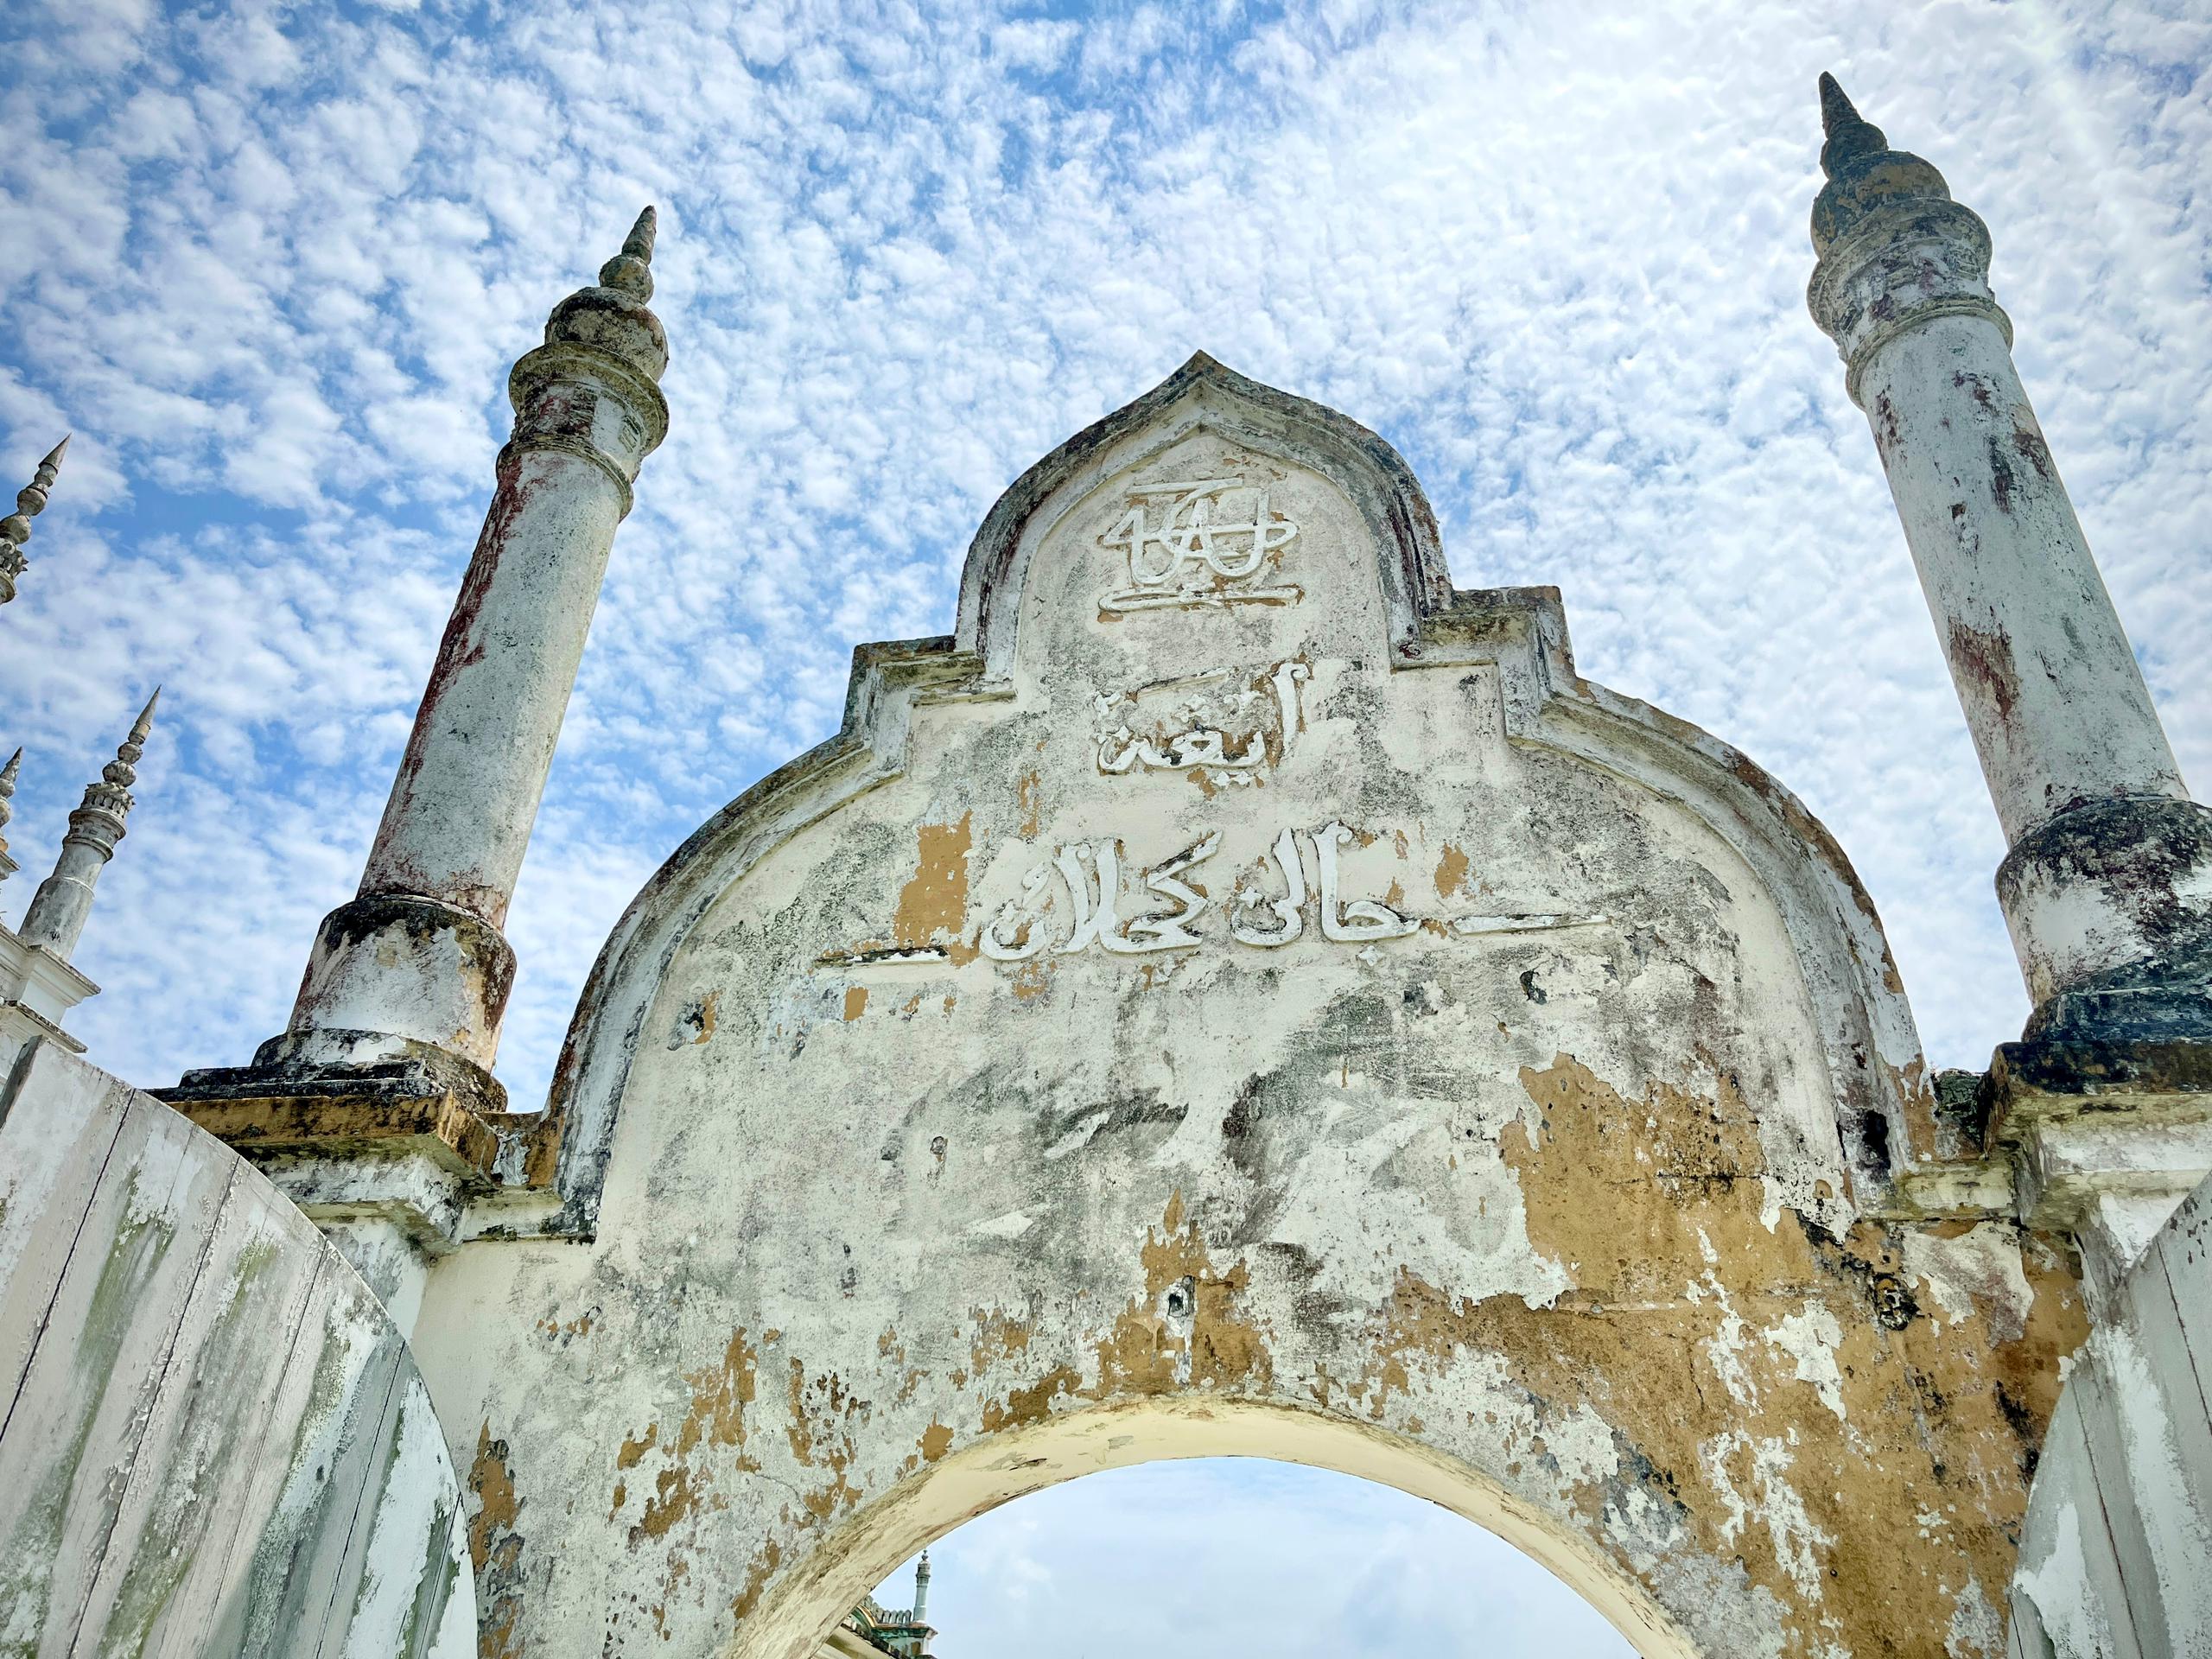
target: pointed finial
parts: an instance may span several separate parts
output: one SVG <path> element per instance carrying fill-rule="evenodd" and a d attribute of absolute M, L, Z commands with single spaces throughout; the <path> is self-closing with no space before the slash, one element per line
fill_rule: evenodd
<path fill-rule="evenodd" d="M 1825 141 L 1819 158 L 1827 180 L 1812 208 L 1811 232 L 1815 253 L 1823 256 L 1847 231 L 1887 207 L 1912 202 L 1950 200 L 1948 188 L 1939 171 L 1920 156 L 1891 149 L 1885 133 L 1862 116 L 1833 75 L 1823 72 L 1818 81 Z"/>
<path fill-rule="evenodd" d="M 1854 105 L 1841 88 L 1833 73 L 1824 70 L 1817 79 L 1824 131 L 1832 136 L 1840 124 L 1861 119 Z"/>
<path fill-rule="evenodd" d="M 44 510 L 71 437 L 67 435 L 38 463 L 32 483 L 16 493 L 16 512 L 0 519 L 0 605 L 15 596 L 16 579 L 29 564 L 20 549 L 31 534 L 30 519 Z"/>
<path fill-rule="evenodd" d="M 656 208 L 648 204 L 639 214 L 617 256 L 607 263 L 600 271 L 600 284 L 630 295 L 642 301 L 652 299 L 653 289 L 650 269 L 657 231 Z"/>
<path fill-rule="evenodd" d="M 152 721 L 161 688 L 157 686 L 139 714 L 124 741 L 118 748 L 117 760 L 110 763 L 104 768 L 102 776 L 106 782 L 126 789 L 136 781 L 135 766 L 143 754 L 143 747 L 151 729 Z"/>
<path fill-rule="evenodd" d="M 1818 81 L 1825 143 L 1820 158 L 1825 175 L 1833 179 L 1842 163 L 1857 156 L 1879 153 L 1888 148 L 1885 132 L 1862 117 L 1832 73 L 1822 72 Z"/>
<path fill-rule="evenodd" d="M 617 255 L 601 268 L 596 283 L 573 293 L 554 308 L 548 320 L 544 338 L 547 346 L 576 346 L 617 357 L 656 384 L 667 366 L 668 353 L 665 332 L 648 305 L 655 289 L 651 267 L 657 232 L 657 211 L 649 205 L 638 217 Z M 509 389 L 519 416 L 543 384 L 546 360 L 533 354 L 518 365 Z M 664 430 L 657 414 L 652 420 L 657 430 Z M 645 447 L 649 449 L 659 442 L 655 435 Z"/>

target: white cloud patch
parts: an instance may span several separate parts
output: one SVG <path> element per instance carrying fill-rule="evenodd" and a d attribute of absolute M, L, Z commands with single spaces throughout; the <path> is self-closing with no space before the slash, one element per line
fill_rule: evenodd
<path fill-rule="evenodd" d="M 2212 613 L 2201 505 L 2210 496 L 2212 21 L 2090 5 L 1905 9 L 1665 4 L 1471 10 L 1440 3 L 1137 7 L 1075 25 L 1015 4 L 915 10 L 814 3 L 545 5 L 480 10 L 240 3 L 212 13 L 54 0 L 0 18 L 13 73 L 0 101 L 0 464 L 22 478 L 63 429 L 79 433 L 0 648 L 0 739 L 29 747 L 10 841 L 27 868 L 0 896 L 16 917 L 73 805 L 153 681 L 168 683 L 131 834 L 109 874 L 79 959 L 109 991 L 77 1017 L 98 1060 L 145 1084 L 245 1057 L 283 1023 L 315 918 L 351 889 L 489 486 L 508 366 L 652 199 L 674 425 L 619 542 L 512 930 L 523 962 L 500 1065 L 520 1105 L 537 1103 L 596 944 L 643 876 L 719 804 L 835 725 L 853 643 L 948 628 L 960 556 L 990 499 L 1037 455 L 1204 348 L 1244 372 L 1340 407 L 1401 447 L 1430 489 L 1459 583 L 1557 582 L 1585 671 L 1735 741 L 1804 797 L 1847 848 L 1885 917 L 1934 1060 L 1980 1065 L 2026 1012 L 1989 884 L 2002 848 L 1862 422 L 1802 302 L 1818 140 L 1812 77 L 1832 67 L 1896 142 L 1925 153 L 1991 225 L 2023 370 L 2188 772 L 2212 777 Z"/>

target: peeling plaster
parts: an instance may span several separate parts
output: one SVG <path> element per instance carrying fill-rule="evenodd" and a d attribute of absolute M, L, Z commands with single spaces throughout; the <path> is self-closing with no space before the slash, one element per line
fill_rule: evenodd
<path fill-rule="evenodd" d="M 516 1629 L 541 1647 L 588 1627 L 621 1653 L 799 1655 L 874 1569 L 987 1503 L 1121 1459 L 1236 1447 L 1389 1473 L 1542 1554 L 1650 1652 L 1834 1656 L 1910 1650 L 1951 1625 L 1963 1585 L 2009 1576 L 2025 1472 L 2082 1319 L 2070 1271 L 2005 1229 L 1930 1255 L 1920 1224 L 1881 1219 L 1888 1167 L 1862 1155 L 1865 1121 L 1905 1126 L 1926 1077 L 1872 910 L 1810 815 L 1732 749 L 1574 677 L 1554 600 L 1535 594 L 1437 597 L 1408 482 L 1371 435 L 1208 372 L 1056 459 L 1022 516 L 987 524 L 976 556 L 1001 584 L 963 600 L 963 667 L 939 645 L 862 661 L 851 734 L 702 832 L 632 912 L 587 997 L 556 1113 L 609 1128 L 589 1242 L 474 1245 L 436 1264 L 417 1332 L 439 1399 L 494 1430 L 531 1555 L 564 1565 L 519 1587 Z M 1203 791 L 1174 766 L 1101 767 L 1100 709 L 1141 711 L 1127 741 L 1253 782 Z M 1213 502 L 1211 543 L 1158 530 L 1169 487 Z M 713 996 L 714 1041 L 637 1042 Z M 1913 1552 L 1894 1549 L 1896 1516 L 1953 1517 Z M 1297 664 L 1295 721 L 1256 700 Z"/>

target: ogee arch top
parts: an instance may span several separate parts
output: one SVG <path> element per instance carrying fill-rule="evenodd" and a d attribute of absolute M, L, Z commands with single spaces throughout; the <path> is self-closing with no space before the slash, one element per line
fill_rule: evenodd
<path fill-rule="evenodd" d="M 1065 512 L 1107 478 L 1204 429 L 1267 454 L 1293 454 L 1341 491 L 1367 524 L 1376 554 L 1394 645 L 1416 643 L 1424 618 L 1451 607 L 1454 593 L 1433 512 L 1417 480 L 1400 454 L 1379 435 L 1332 409 L 1248 378 L 1200 351 L 1152 390 L 1075 435 L 1032 466 L 998 498 L 971 543 L 963 571 L 956 647 L 981 657 L 986 678 L 1003 677 L 1011 666 L 1021 595 L 1034 551 Z"/>

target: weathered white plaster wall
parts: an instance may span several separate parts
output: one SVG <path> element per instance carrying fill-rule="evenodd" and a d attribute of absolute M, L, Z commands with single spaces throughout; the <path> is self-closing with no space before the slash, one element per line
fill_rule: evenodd
<path fill-rule="evenodd" d="M 564 1216 L 588 1241 L 477 1242 L 433 1268 L 416 1335 L 427 1377 L 470 1473 L 484 1654 L 801 1654 L 900 1554 L 995 1501 L 1118 1461 L 1236 1450 L 1329 1463 L 1433 1495 L 1552 1560 L 1649 1654 L 1996 1654 L 2028 1464 L 2082 1320 L 2074 1271 L 2050 1245 L 1999 1223 L 1878 1221 L 1887 1166 L 1926 1131 L 1926 1082 L 1878 928 L 1840 855 L 1799 805 L 1726 745 L 1575 677 L 1554 596 L 1541 589 L 1450 597 L 1418 488 L 1373 435 L 1204 364 L 1039 464 L 978 537 L 957 640 L 863 652 L 848 732 L 705 827 L 639 898 L 594 976 L 555 1096 Z"/>
<path fill-rule="evenodd" d="M 17 1066 L 0 1096 L 0 1654 L 326 1656 L 329 1659 L 458 1659 L 474 1647 L 474 1599 L 460 1548 L 458 1484 L 429 1399 L 402 1339 L 374 1296 L 294 1206 L 227 1148 L 159 1103 L 45 1043 Z"/>
<path fill-rule="evenodd" d="M 2172 1659 L 2212 1652 L 2212 1417 L 2206 1380 L 2212 1377 L 2212 1183 L 2184 1200 L 2102 1313 L 2066 1384 L 2036 1477 L 2012 1596 L 2014 1659 Z"/>

